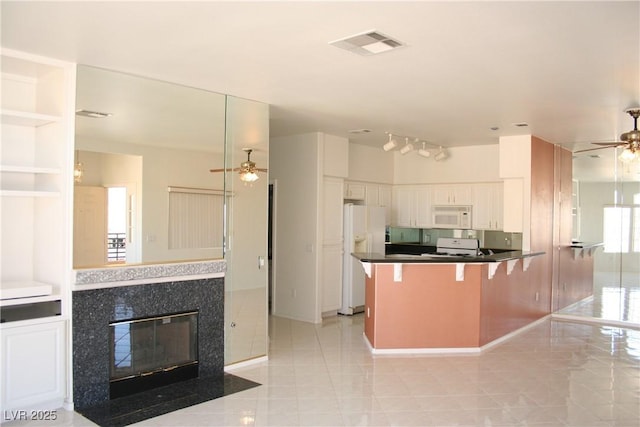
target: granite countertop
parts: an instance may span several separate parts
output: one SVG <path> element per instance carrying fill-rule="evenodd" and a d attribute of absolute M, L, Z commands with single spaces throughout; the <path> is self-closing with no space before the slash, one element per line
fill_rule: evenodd
<path fill-rule="evenodd" d="M 470 256 L 431 257 L 427 254 L 404 254 L 358 253 L 352 253 L 352 256 L 363 262 L 376 263 L 494 263 L 543 255 L 546 252 L 514 251 L 505 251 L 488 255 L 482 255 L 474 257 Z"/>

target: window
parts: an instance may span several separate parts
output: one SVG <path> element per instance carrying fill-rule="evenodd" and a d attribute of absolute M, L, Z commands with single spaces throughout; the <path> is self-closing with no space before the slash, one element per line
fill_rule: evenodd
<path fill-rule="evenodd" d="M 196 249 L 220 247 L 222 245 L 224 198 L 223 191 L 177 187 L 169 187 L 169 249 Z"/>
<path fill-rule="evenodd" d="M 621 253 L 640 252 L 640 205 L 621 205 L 617 206 L 604 206 L 604 225 L 603 223 L 604 252 L 611 253 Z"/>

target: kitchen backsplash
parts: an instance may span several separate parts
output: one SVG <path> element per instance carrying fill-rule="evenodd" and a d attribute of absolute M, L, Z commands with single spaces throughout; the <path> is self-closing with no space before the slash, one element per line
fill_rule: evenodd
<path fill-rule="evenodd" d="M 522 246 L 522 233 L 508 233 L 500 231 L 478 230 L 435 229 L 424 229 L 393 227 L 388 228 L 389 241 L 393 243 L 422 243 L 420 244 L 435 246 L 439 237 L 476 238 L 480 240 L 480 246 L 484 248 L 521 250 Z"/>

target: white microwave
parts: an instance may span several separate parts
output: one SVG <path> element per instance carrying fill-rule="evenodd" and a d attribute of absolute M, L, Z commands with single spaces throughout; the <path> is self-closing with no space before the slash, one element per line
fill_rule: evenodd
<path fill-rule="evenodd" d="M 432 217 L 433 227 L 438 228 L 465 229 L 471 229 L 472 225 L 471 216 L 471 206 L 432 206 Z"/>

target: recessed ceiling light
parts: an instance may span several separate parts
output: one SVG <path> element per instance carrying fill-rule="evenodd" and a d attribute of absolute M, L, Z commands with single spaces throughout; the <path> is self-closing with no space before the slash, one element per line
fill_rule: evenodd
<path fill-rule="evenodd" d="M 110 117 L 114 114 L 110 113 L 107 113 L 95 111 L 81 109 L 76 111 L 76 115 L 81 116 L 93 118 L 105 118 Z"/>
<path fill-rule="evenodd" d="M 332 45 L 352 52 L 364 56 L 368 56 L 385 52 L 404 46 L 401 42 L 383 34 L 375 30 L 371 30 L 365 32 L 329 42 Z"/>
<path fill-rule="evenodd" d="M 527 127 L 529 126 L 528 123 L 524 122 L 521 122 L 517 123 L 513 123 L 513 126 L 520 127 Z"/>
<path fill-rule="evenodd" d="M 589 155 L 589 157 L 594 158 L 601 158 L 601 156 L 596 154 L 591 154 L 593 155 Z"/>
<path fill-rule="evenodd" d="M 352 129 L 354 130 L 349 130 L 348 133 L 353 134 L 360 134 L 365 133 L 369 133 L 372 131 L 369 129 Z"/>
<path fill-rule="evenodd" d="M 495 126 L 494 126 L 490 128 L 490 130 L 495 131 L 499 130 L 499 127 Z"/>

